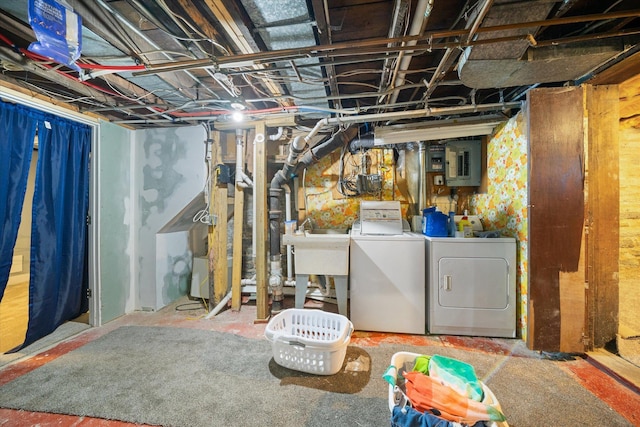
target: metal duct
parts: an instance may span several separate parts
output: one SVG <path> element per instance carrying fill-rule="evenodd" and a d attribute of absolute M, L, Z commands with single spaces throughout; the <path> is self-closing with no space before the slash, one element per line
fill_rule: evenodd
<path fill-rule="evenodd" d="M 575 43 L 558 46 L 530 47 L 530 42 L 524 38 L 520 41 L 513 41 L 483 45 L 466 48 L 460 59 L 458 69 L 459 78 L 465 86 L 477 89 L 508 87 L 575 80 L 624 50 L 623 42 L 619 39 L 612 39 Z M 483 26 L 494 26 L 546 20 L 554 5 L 550 2 L 529 2 L 494 4 L 483 22 Z M 477 39 L 535 35 L 540 27 L 515 29 L 487 34 L 478 34 Z"/>
<path fill-rule="evenodd" d="M 464 85 L 478 89 L 509 87 L 574 80 L 588 73 L 611 58 L 624 51 L 624 44 L 622 40 L 614 39 L 605 41 L 591 42 L 585 42 L 563 46 L 552 46 L 534 49 L 529 52 L 527 59 L 470 59 L 470 49 L 465 50 L 460 60 L 459 76 Z"/>

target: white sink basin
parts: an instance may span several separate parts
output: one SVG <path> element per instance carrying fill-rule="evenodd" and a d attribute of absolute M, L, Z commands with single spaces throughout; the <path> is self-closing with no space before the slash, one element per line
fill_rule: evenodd
<path fill-rule="evenodd" d="M 348 234 L 348 230 L 346 229 L 314 229 L 309 231 L 305 231 L 306 234 L 323 235 L 328 234 L 332 235 L 339 234 L 344 234 L 344 235 Z"/>
<path fill-rule="evenodd" d="M 319 230 L 307 231 L 303 234 L 285 234 L 282 240 L 283 244 L 294 246 L 294 262 L 296 274 L 348 275 L 350 234 L 346 234 L 346 230 L 341 231 L 329 229 L 321 229 Z"/>

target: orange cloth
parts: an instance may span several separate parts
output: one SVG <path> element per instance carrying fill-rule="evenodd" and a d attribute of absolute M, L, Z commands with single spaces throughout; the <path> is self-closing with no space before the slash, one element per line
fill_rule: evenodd
<path fill-rule="evenodd" d="M 406 393 L 415 409 L 422 412 L 428 411 L 450 421 L 472 425 L 479 421 L 504 421 L 505 418 L 501 411 L 494 407 L 468 398 L 436 379 L 419 372 L 403 372 L 406 383 Z"/>

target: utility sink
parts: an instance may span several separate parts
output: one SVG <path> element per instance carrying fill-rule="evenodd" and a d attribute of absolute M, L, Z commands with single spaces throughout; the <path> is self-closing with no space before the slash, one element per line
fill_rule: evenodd
<path fill-rule="evenodd" d="M 327 235 L 344 234 L 344 235 L 348 234 L 348 229 L 312 229 L 314 230 L 309 230 L 305 231 L 305 234 L 322 235 Z"/>
<path fill-rule="evenodd" d="M 296 274 L 337 275 L 348 275 L 350 234 L 348 234 L 346 229 L 315 229 L 296 234 L 285 234 L 282 240 L 283 244 L 294 246 L 294 262 Z"/>

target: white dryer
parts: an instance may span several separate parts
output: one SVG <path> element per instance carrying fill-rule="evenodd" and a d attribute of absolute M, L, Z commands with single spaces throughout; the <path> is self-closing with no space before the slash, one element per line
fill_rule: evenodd
<path fill-rule="evenodd" d="M 442 334 L 499 337 L 516 337 L 516 243 L 514 238 L 475 238 L 425 237 L 426 241 L 428 320 L 428 331 L 432 334 Z"/>

